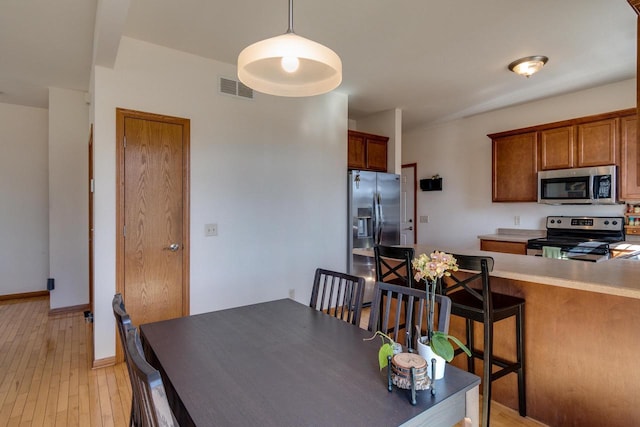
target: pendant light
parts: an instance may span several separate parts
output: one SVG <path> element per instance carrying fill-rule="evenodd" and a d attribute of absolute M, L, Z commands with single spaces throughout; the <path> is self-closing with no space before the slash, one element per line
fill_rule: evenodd
<path fill-rule="evenodd" d="M 245 48 L 238 56 L 238 78 L 245 85 L 259 92 L 278 96 L 299 97 L 318 95 L 328 92 L 336 88 L 342 82 L 342 64 L 338 55 L 332 50 L 318 43 L 295 34 L 293 30 L 293 0 L 289 0 L 289 20 L 288 29 L 285 34 L 257 42 Z"/>

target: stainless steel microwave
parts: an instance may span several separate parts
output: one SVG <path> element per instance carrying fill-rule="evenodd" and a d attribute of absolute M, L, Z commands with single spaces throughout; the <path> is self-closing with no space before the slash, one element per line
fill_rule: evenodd
<path fill-rule="evenodd" d="M 617 184 L 616 177 L 617 171 L 615 166 L 602 166 L 600 167 L 591 167 L 543 171 L 538 172 L 538 202 L 549 204 L 617 204 L 616 192 Z"/>

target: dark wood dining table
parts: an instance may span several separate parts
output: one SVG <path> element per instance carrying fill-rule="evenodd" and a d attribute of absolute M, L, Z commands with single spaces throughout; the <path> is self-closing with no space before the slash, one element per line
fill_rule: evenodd
<path fill-rule="evenodd" d="M 416 406 L 410 404 L 410 391 L 394 388 L 392 392 L 387 391 L 386 370 L 379 370 L 378 356 L 381 340 L 364 341 L 371 333 L 292 300 L 285 299 L 147 324 L 140 327 L 145 354 L 150 363 L 160 371 L 172 409 L 181 426 L 372 426 L 423 425 L 431 427 L 450 426 L 466 418 L 467 425 L 478 426 L 478 388 L 480 378 L 450 365 L 446 366 L 445 378 L 435 381 L 435 396 L 428 390 L 418 392 Z"/>

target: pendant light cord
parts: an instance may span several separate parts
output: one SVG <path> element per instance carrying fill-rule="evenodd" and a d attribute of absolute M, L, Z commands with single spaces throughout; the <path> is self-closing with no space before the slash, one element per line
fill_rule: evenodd
<path fill-rule="evenodd" d="M 287 34 L 292 33 L 294 33 L 293 28 L 293 0 L 289 0 L 289 18 Z"/>

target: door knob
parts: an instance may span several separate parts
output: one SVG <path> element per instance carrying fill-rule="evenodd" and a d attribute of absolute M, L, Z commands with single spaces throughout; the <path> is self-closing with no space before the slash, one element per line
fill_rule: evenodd
<path fill-rule="evenodd" d="M 403 229 L 406 230 L 412 231 L 413 229 L 413 227 L 412 226 L 408 226 L 410 227 Z"/>
<path fill-rule="evenodd" d="M 163 249 L 168 250 L 175 252 L 179 250 L 180 249 L 180 245 L 178 243 L 174 243 L 170 245 L 167 247 Z"/>

